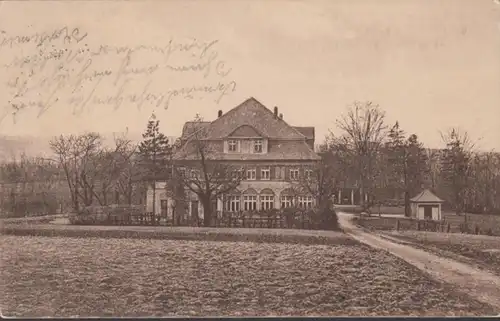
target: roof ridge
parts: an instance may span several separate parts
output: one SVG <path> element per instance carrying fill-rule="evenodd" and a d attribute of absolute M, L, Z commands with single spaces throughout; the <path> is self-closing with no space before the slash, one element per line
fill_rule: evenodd
<path fill-rule="evenodd" d="M 307 139 L 307 137 L 300 132 L 293 126 L 289 124 L 284 120 L 282 118 L 278 118 L 278 120 L 282 121 L 284 124 L 301 136 L 305 138 L 303 139 Z M 259 103 L 265 109 L 274 117 L 274 113 L 263 104 L 256 99 L 252 97 L 255 101 Z"/>

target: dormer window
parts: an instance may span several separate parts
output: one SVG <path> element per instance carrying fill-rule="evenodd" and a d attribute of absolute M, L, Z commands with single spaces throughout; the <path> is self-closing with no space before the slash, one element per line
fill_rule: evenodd
<path fill-rule="evenodd" d="M 263 144 L 261 139 L 256 139 L 258 140 L 254 140 L 254 153 L 262 153 L 263 151 Z"/>
<path fill-rule="evenodd" d="M 228 151 L 231 152 L 237 152 L 238 150 L 238 141 L 236 140 L 229 140 L 228 143 Z"/>

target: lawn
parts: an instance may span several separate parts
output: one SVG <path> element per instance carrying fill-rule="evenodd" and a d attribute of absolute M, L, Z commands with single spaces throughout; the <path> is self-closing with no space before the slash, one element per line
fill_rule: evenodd
<path fill-rule="evenodd" d="M 452 233 L 445 233 L 413 231 L 399 231 L 385 232 L 385 233 L 403 240 L 414 242 L 418 245 L 431 252 L 467 263 L 475 265 L 481 268 L 486 269 L 500 276 L 500 237 Z"/>
<path fill-rule="evenodd" d="M 5 316 L 48 316 L 130 316 L 226 316 L 321 315 L 325 316 L 346 315 L 474 315 L 495 314 L 493 309 L 466 296 L 454 292 L 450 287 L 431 280 L 421 272 L 389 254 L 360 245 L 312 245 L 277 243 L 225 242 L 98 238 L 74 238 L 0 235 L 2 295 L 2 311 Z"/>

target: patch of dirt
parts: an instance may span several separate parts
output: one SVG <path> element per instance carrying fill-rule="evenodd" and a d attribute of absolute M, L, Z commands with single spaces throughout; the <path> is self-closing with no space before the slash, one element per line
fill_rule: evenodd
<path fill-rule="evenodd" d="M 119 316 L 300 316 L 371 315 L 376 316 L 399 315 L 439 316 L 468 315 L 492 315 L 496 311 L 487 305 L 455 292 L 448 286 L 432 280 L 419 270 L 387 253 L 364 246 L 280 244 L 241 242 L 180 241 L 170 240 L 74 238 L 19 236 L 0 236 L 2 309 L 4 315 L 22 317 Z"/>

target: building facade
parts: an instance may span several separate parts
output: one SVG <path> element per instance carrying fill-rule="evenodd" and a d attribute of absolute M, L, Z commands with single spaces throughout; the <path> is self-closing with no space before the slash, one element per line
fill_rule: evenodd
<path fill-rule="evenodd" d="M 226 113 L 219 111 L 216 119 L 209 122 L 188 122 L 184 125 L 181 138 L 181 146 L 174 156 L 178 164 L 191 164 L 199 162 L 195 146 L 203 141 L 204 150 L 209 150 L 209 159 L 240 169 L 243 178 L 237 181 L 237 186 L 213 201 L 213 210 L 233 212 L 278 209 L 294 206 L 309 208 L 314 206 L 314 197 L 305 193 L 297 194 L 297 187 L 302 179 L 312 174 L 310 168 L 321 159 L 314 151 L 315 135 L 314 127 L 297 127 L 289 125 L 283 118 L 276 106 L 272 111 L 254 98 L 250 98 Z M 168 194 L 165 182 L 156 182 L 155 212 L 171 217 L 175 201 Z M 189 216 L 203 217 L 203 206 L 196 194 L 186 189 L 186 211 Z M 148 211 L 152 211 L 152 188 L 148 193 Z M 203 131 L 203 135 L 197 134 Z"/>

